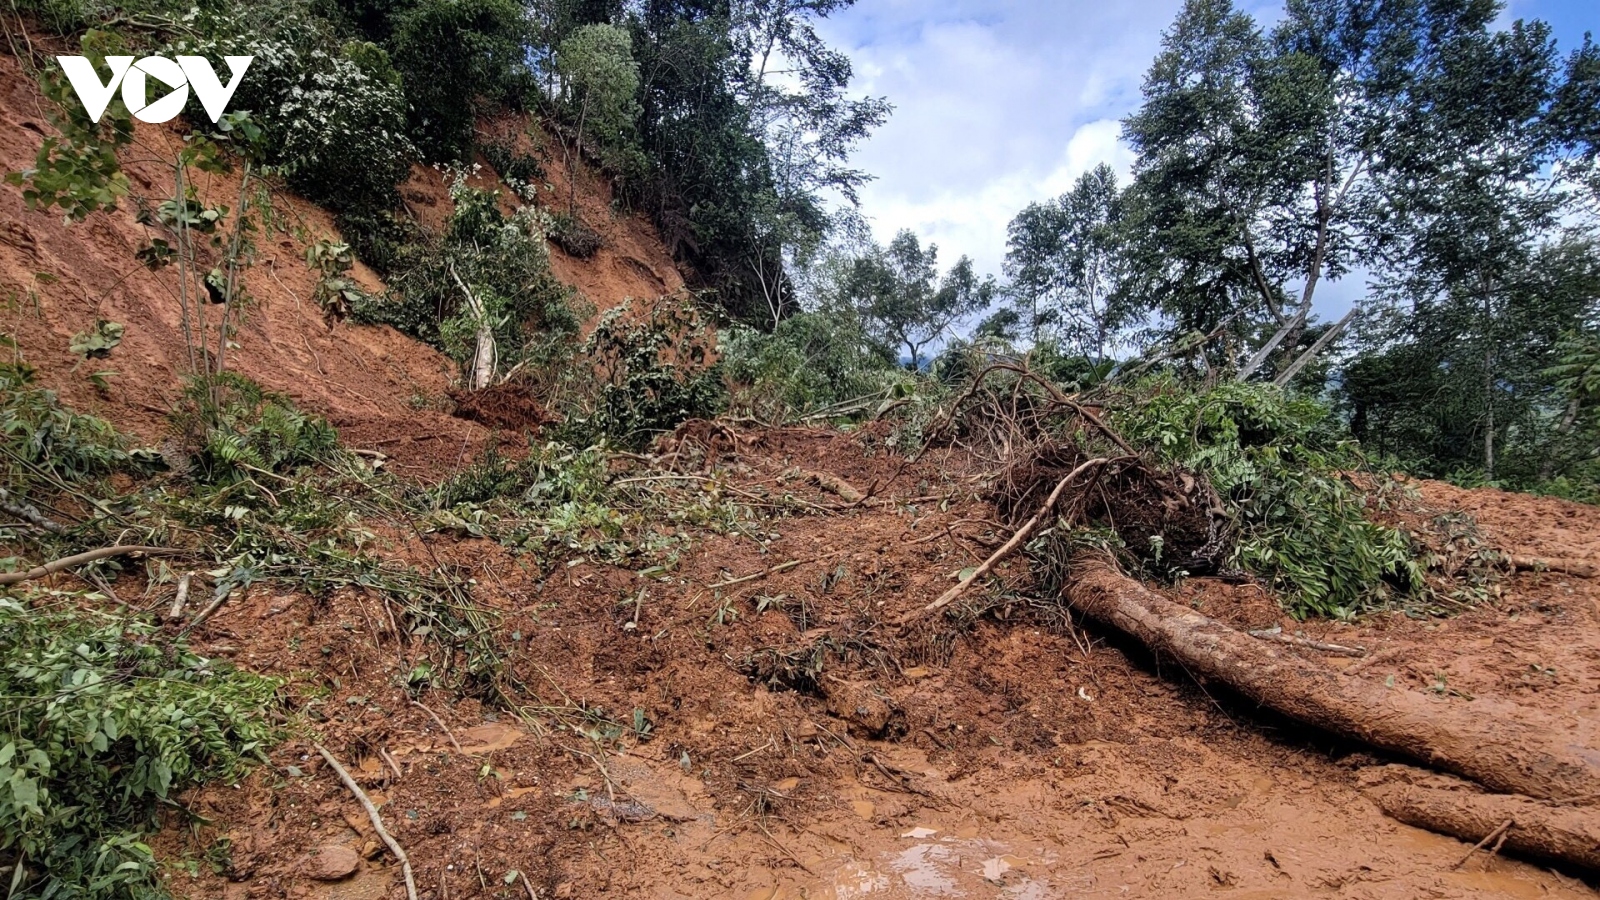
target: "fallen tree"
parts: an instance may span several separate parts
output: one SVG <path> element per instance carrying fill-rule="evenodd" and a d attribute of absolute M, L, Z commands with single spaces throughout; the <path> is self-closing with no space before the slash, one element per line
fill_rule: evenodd
<path fill-rule="evenodd" d="M 1477 843 L 1480 848 L 1492 837 L 1497 848 L 1501 845 L 1518 854 L 1569 863 L 1600 871 L 1600 812 L 1592 806 L 1561 806 L 1537 801 L 1523 796 L 1485 793 L 1468 782 L 1398 766 L 1385 766 L 1363 772 L 1363 792 L 1391 817 L 1401 822 Z"/>
<path fill-rule="evenodd" d="M 1299 721 L 1472 780 L 1492 790 L 1558 803 L 1594 803 L 1600 796 L 1600 751 L 1588 735 L 1575 735 L 1567 722 L 1535 721 L 1521 708 L 1491 700 L 1432 697 L 1400 687 L 1367 681 L 1301 660 L 1287 645 L 1261 641 L 1164 598 L 1119 571 L 1103 557 L 1089 553 L 1074 559 L 1064 593 L 1071 606 L 1093 619 L 1132 636 L 1158 654 L 1176 659 L 1192 675 L 1220 683 L 1265 707 Z"/>

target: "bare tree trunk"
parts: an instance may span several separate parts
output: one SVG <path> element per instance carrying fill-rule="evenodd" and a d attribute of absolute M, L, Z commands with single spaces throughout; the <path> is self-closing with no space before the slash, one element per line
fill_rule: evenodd
<path fill-rule="evenodd" d="M 1482 299 L 1485 317 L 1484 324 L 1485 347 L 1484 354 L 1485 425 L 1484 446 L 1484 461 L 1486 478 L 1490 481 L 1494 481 L 1496 468 L 1495 445 L 1496 433 L 1494 391 L 1494 343 L 1493 326 L 1494 322 L 1492 302 L 1487 281 L 1482 281 Z"/>
<path fill-rule="evenodd" d="M 1298 315 L 1281 326 L 1277 332 L 1259 349 L 1248 359 L 1235 376 L 1235 380 L 1242 382 L 1248 379 L 1286 339 L 1289 334 L 1297 330 Z"/>
<path fill-rule="evenodd" d="M 497 362 L 497 349 L 491 324 L 481 303 L 456 272 L 452 263 L 449 267 L 451 275 L 465 296 L 469 310 L 476 322 L 474 353 L 468 367 L 469 389 L 480 390 L 491 385 Z"/>
<path fill-rule="evenodd" d="M 586 121 L 587 109 L 589 102 L 589 93 L 586 90 L 574 139 L 574 152 L 568 167 L 569 183 L 569 205 L 568 216 L 575 216 L 575 204 L 577 171 L 582 162 L 582 136 Z"/>
<path fill-rule="evenodd" d="M 1116 570 L 1103 558 L 1087 555 L 1075 559 L 1065 599 L 1084 614 L 1138 639 L 1158 655 L 1176 660 L 1193 676 L 1221 682 L 1251 700 L 1294 719 L 1477 781 L 1489 789 L 1557 802 L 1600 797 L 1600 746 L 1589 725 L 1578 734 L 1565 722 L 1534 711 L 1485 699 L 1464 700 L 1436 697 L 1343 674 L 1303 660 L 1288 646 L 1257 640 L 1163 597 Z"/>
<path fill-rule="evenodd" d="M 1581 403 L 1577 397 L 1573 397 L 1569 401 L 1561 419 L 1558 423 L 1556 430 L 1556 435 L 1563 436 L 1570 434 L 1575 426 L 1578 415 L 1581 410 Z M 1557 456 L 1551 452 L 1545 454 L 1540 464 L 1539 472 L 1541 480 L 1547 480 L 1553 477 L 1557 463 Z"/>
<path fill-rule="evenodd" d="M 252 165 L 247 160 L 244 170 L 236 209 L 233 233 L 226 260 L 227 276 L 224 287 L 221 323 L 219 327 L 219 344 L 214 374 L 221 375 L 226 369 L 226 363 L 230 313 L 234 296 L 238 289 L 240 263 L 239 259 L 248 205 L 248 188 L 252 172 Z"/>
<path fill-rule="evenodd" d="M 1338 337 L 1357 313 L 1358 309 L 1353 307 L 1344 317 L 1332 326 L 1308 349 L 1280 372 L 1274 380 L 1274 384 L 1280 387 L 1286 386 L 1302 369 L 1321 354 L 1332 341 Z"/>

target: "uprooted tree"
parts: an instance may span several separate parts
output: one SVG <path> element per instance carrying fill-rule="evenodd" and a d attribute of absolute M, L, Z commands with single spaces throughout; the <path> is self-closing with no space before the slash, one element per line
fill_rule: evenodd
<path fill-rule="evenodd" d="M 1114 553 L 1150 574 L 1220 572 L 1279 584 L 1292 611 L 1321 612 L 1330 596 L 1355 608 L 1390 594 L 1400 573 L 1413 580 L 1406 590 L 1421 596 L 1433 589 L 1422 564 L 1406 556 L 1372 556 L 1384 566 L 1343 571 L 1328 542 L 1348 556 L 1410 546 L 1399 532 L 1368 523 L 1362 505 L 1339 488 L 1356 460 L 1316 446 L 1315 423 L 1271 386 L 1227 386 L 1194 405 L 1180 401 L 1191 394 L 1163 384 L 1113 388 L 1094 400 L 1065 392 L 1020 363 L 1000 362 L 984 367 L 936 425 L 933 439 L 960 443 L 995 463 L 992 497 L 1015 534 L 955 587 L 900 623 L 904 627 L 947 606 L 1004 557 L 1027 547 L 1044 584 L 1077 613 L 1135 639 L 1188 674 L 1293 720 L 1473 783 L 1397 768 L 1371 771 L 1365 778 L 1368 795 L 1396 819 L 1470 840 L 1498 840 L 1516 852 L 1594 869 L 1600 824 L 1600 746 L 1592 727 L 1575 729 L 1544 714 L 1499 701 L 1432 696 L 1346 674 L 1303 657 L 1293 641 L 1262 640 L 1171 601 L 1121 570 Z M 1259 506 L 1280 504 L 1297 511 L 1297 525 L 1260 514 Z M 1328 583 L 1347 578 L 1343 593 L 1329 593 Z M 1290 466 L 1275 470 L 1260 463 L 1275 458 Z"/>

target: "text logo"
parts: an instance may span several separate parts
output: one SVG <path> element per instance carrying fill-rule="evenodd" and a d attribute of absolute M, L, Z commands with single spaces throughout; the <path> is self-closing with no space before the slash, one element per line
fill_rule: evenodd
<path fill-rule="evenodd" d="M 178 56 L 175 60 L 153 56 L 136 59 L 131 56 L 105 56 L 105 61 L 111 72 L 111 80 L 103 83 L 93 64 L 84 56 L 57 56 L 57 60 L 92 120 L 97 124 L 120 84 L 124 103 L 133 115 L 142 121 L 153 124 L 169 121 L 182 111 L 192 88 L 212 122 L 218 122 L 252 60 L 252 56 L 224 56 L 230 71 L 230 82 L 223 86 L 209 61 L 201 56 Z M 171 91 L 151 103 L 148 92 L 150 78 L 166 85 Z"/>

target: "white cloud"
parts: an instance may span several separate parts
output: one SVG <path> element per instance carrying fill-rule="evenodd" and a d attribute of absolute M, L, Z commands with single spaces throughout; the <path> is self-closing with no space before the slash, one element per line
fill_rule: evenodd
<path fill-rule="evenodd" d="M 1025 204 L 1060 194 L 1083 172 L 1104 161 L 1126 176 L 1134 156 L 1119 140 L 1119 120 L 1137 102 L 1139 82 L 1158 45 L 1161 28 L 1174 16 L 1180 0 L 1136 0 L 1130 3 L 988 3 L 960 0 L 935 6 L 903 0 L 864 0 L 824 24 L 829 40 L 850 53 L 862 93 L 885 96 L 897 107 L 891 119 L 860 148 L 853 163 L 877 177 L 862 192 L 862 209 L 882 241 L 905 227 L 938 244 L 945 265 L 966 254 L 984 271 L 1000 274 L 1008 222 Z"/>
<path fill-rule="evenodd" d="M 861 191 L 862 209 L 881 241 L 905 227 L 938 244 L 945 266 L 964 254 L 972 257 L 981 271 L 1000 274 L 1009 220 L 1027 203 L 1059 195 L 1084 171 L 1107 161 L 1125 182 L 1135 156 L 1119 139 L 1119 121 L 1138 106 L 1142 79 L 1159 48 L 1162 32 L 1178 14 L 1183 0 L 868 0 L 860 0 L 821 25 L 827 41 L 851 55 L 860 92 L 889 98 L 897 111 L 857 152 L 852 164 L 878 177 Z M 1513 0 L 1507 15 L 1532 15 L 1552 19 L 1565 49 L 1574 46 L 1593 0 Z M 1317 312 L 1338 314 L 1366 290 L 1364 272 L 1319 287 Z M 1266 28 L 1282 16 L 1282 0 L 1236 0 Z"/>
<path fill-rule="evenodd" d="M 1068 190 L 1079 176 L 1102 162 L 1108 163 L 1125 179 L 1133 161 L 1133 152 L 1119 140 L 1120 124 L 1106 118 L 1079 126 L 1059 149 L 1051 167 L 1041 173 L 1031 168 L 998 173 L 979 184 L 948 184 L 937 190 L 921 190 L 911 195 L 877 181 L 863 192 L 863 210 L 871 217 L 876 237 L 885 242 L 901 229 L 911 229 L 924 239 L 939 244 L 942 264 L 948 265 L 964 254 L 972 257 L 980 271 L 999 274 L 1004 257 L 1008 222 L 1028 203 L 1056 196 Z"/>

